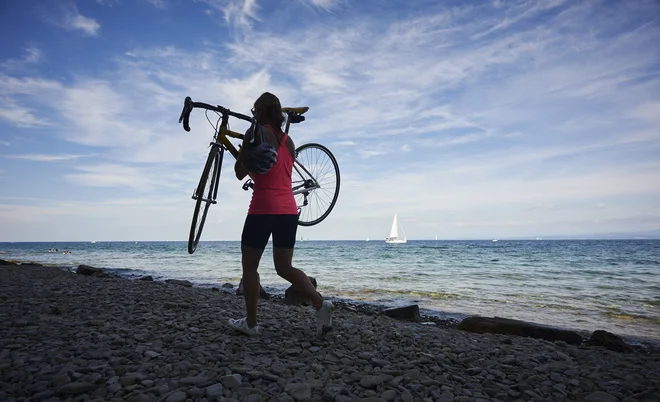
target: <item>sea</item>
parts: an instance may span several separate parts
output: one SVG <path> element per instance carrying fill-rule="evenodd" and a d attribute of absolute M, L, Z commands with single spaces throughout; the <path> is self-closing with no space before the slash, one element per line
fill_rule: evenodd
<path fill-rule="evenodd" d="M 660 240 L 589 240 L 409 241 L 405 244 L 388 244 L 383 241 L 298 241 L 294 255 L 294 265 L 316 279 L 319 290 L 326 298 L 358 304 L 363 303 L 392 308 L 416 303 L 424 315 L 458 320 L 471 315 L 506 317 L 588 332 L 601 329 L 615 333 L 634 343 L 660 345 Z M 87 264 L 130 279 L 150 275 L 156 280 L 186 279 L 201 287 L 220 287 L 227 282 L 237 286 L 241 277 L 240 241 L 201 241 L 194 255 L 187 254 L 187 242 L 133 242 L 80 242 L 0 243 L 0 259 L 29 261 L 74 268 L 81 264 Z M 289 284 L 275 273 L 270 244 L 265 251 L 259 270 L 262 285 L 270 294 L 283 294 Z"/>

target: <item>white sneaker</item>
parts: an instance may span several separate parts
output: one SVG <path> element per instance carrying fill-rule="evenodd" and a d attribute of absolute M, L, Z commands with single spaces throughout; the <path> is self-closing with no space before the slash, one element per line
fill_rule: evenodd
<path fill-rule="evenodd" d="M 316 315 L 318 320 L 317 325 L 316 335 L 320 338 L 332 330 L 332 317 L 334 310 L 334 305 L 328 300 L 324 301 L 321 309 L 316 311 Z"/>
<path fill-rule="evenodd" d="M 262 332 L 261 326 L 257 325 L 251 328 L 247 325 L 247 317 L 239 319 L 229 319 L 228 322 L 229 326 L 236 330 L 241 332 L 249 336 L 258 337 Z"/>

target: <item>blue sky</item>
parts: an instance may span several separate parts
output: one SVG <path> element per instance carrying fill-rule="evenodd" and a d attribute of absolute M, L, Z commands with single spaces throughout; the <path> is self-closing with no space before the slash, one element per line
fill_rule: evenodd
<path fill-rule="evenodd" d="M 301 228 L 299 236 L 314 239 L 384 239 L 397 212 L 408 238 L 472 239 L 642 231 L 660 229 L 660 4 L 656 1 L 406 1 L 294 0 L 287 2 L 251 0 L 26 0 L 3 2 L 0 10 L 0 129 L 0 241 L 103 240 L 186 240 L 192 214 L 191 194 L 203 166 L 212 132 L 202 113 L 194 114 L 189 134 L 177 123 L 184 96 L 247 113 L 254 99 L 266 90 L 277 94 L 286 106 L 310 106 L 307 120 L 290 131 L 297 145 L 315 141 L 328 146 L 339 160 L 342 181 L 339 202 L 328 219 L 313 228 Z M 211 208 L 204 239 L 238 240 L 250 196 L 230 172 L 233 161 L 226 160 L 218 205 Z M 236 121 L 232 129 L 246 128 Z"/>

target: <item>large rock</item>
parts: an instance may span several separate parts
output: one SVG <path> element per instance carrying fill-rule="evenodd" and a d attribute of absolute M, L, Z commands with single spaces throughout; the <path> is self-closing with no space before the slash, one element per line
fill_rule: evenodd
<path fill-rule="evenodd" d="M 459 323 L 458 329 L 470 332 L 483 333 L 494 333 L 521 336 L 544 339 L 550 341 L 563 341 L 569 344 L 580 345 L 584 338 L 574 331 L 528 322 L 498 317 L 485 317 L 475 316 L 466 318 Z"/>
<path fill-rule="evenodd" d="M 186 280 L 169 279 L 165 281 L 166 283 L 171 284 L 178 285 L 186 287 L 192 287 L 192 283 L 190 281 Z"/>
<path fill-rule="evenodd" d="M 284 298 L 282 303 L 293 305 L 301 305 L 306 306 L 312 304 L 310 300 L 303 295 L 302 292 L 293 285 L 286 289 Z M 310 282 L 311 282 L 316 290 L 317 287 L 317 282 L 315 278 L 309 277 Z"/>
<path fill-rule="evenodd" d="M 103 270 L 99 268 L 92 267 L 87 265 L 79 265 L 76 271 L 77 274 L 88 276 L 98 276 L 103 274 Z"/>
<path fill-rule="evenodd" d="M 263 299 L 269 299 L 270 295 L 265 291 L 261 285 L 260 286 L 260 298 Z M 243 281 L 241 278 L 241 280 L 238 287 L 236 291 L 236 295 L 244 295 L 243 285 Z"/>
<path fill-rule="evenodd" d="M 602 330 L 598 330 L 593 332 L 588 342 L 589 345 L 596 346 L 601 346 L 613 351 L 627 353 L 632 350 L 630 346 L 624 342 L 622 338 L 612 333 Z"/>
<path fill-rule="evenodd" d="M 418 305 L 412 305 L 404 307 L 386 309 L 382 313 L 389 317 L 401 320 L 420 322 L 421 318 Z"/>
<path fill-rule="evenodd" d="M 0 265 L 5 265 L 16 266 L 17 264 L 13 262 L 0 259 Z"/>

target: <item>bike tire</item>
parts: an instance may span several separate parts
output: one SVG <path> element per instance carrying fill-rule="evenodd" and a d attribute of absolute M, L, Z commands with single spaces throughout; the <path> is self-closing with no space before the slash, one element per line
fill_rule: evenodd
<path fill-rule="evenodd" d="M 337 161 L 334 156 L 325 146 L 314 143 L 307 143 L 296 149 L 296 160 L 307 169 L 318 182 L 321 188 L 310 190 L 307 196 L 308 205 L 304 205 L 305 195 L 296 193 L 295 197 L 299 212 L 299 218 L 298 225 L 303 226 L 312 226 L 321 222 L 330 214 L 336 203 L 340 188 L 340 173 Z M 292 172 L 292 188 L 300 185 L 305 179 L 306 173 L 294 168 Z"/>
<path fill-rule="evenodd" d="M 196 200 L 192 221 L 188 242 L 188 253 L 193 255 L 198 245 L 210 205 L 214 204 L 216 198 L 224 151 L 223 147 L 214 145 L 211 149 L 208 157 L 198 185 L 193 196 Z"/>

